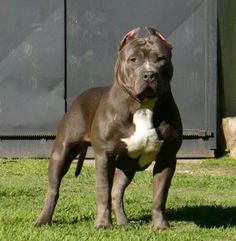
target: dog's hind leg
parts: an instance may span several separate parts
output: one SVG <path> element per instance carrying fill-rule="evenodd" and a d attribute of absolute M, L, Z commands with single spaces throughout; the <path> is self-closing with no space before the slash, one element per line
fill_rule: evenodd
<path fill-rule="evenodd" d="M 36 227 L 43 226 L 41 225 L 51 224 L 51 222 L 53 214 L 59 195 L 59 190 L 62 178 L 67 172 L 71 164 L 72 160 L 76 157 L 80 150 L 80 148 L 70 146 L 64 143 L 57 140 L 56 139 L 49 163 L 48 172 L 48 190 L 46 195 L 44 207 L 40 215 L 35 224 Z"/>
<path fill-rule="evenodd" d="M 120 169 L 116 168 L 113 185 L 112 192 L 112 206 L 116 216 L 117 222 L 118 225 L 123 226 L 128 224 L 128 220 L 125 213 L 124 208 L 123 199 L 125 190 L 132 180 L 135 174 L 135 171 L 123 171 Z"/>

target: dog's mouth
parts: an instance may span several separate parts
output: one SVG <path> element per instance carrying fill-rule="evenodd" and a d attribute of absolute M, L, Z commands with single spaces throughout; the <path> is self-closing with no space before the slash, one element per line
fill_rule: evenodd
<path fill-rule="evenodd" d="M 157 94 L 158 96 L 157 90 L 153 89 L 153 88 L 149 86 L 145 88 L 141 93 L 137 95 L 137 98 L 142 102 L 146 99 L 152 99 L 157 97 Z"/>

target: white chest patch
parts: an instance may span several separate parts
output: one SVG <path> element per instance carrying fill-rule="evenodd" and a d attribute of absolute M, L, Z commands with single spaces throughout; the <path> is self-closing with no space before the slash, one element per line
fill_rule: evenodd
<path fill-rule="evenodd" d="M 135 132 L 128 138 L 122 138 L 121 140 L 127 145 L 129 157 L 133 158 L 137 158 L 139 157 L 138 161 L 140 167 L 143 167 L 149 164 L 153 161 L 155 160 L 156 156 L 159 152 L 163 143 L 163 141 L 158 140 L 158 137 L 155 129 L 152 122 L 153 113 L 150 109 L 146 108 L 142 108 L 138 110 L 134 114 L 133 118 L 133 122 L 135 125 Z"/>

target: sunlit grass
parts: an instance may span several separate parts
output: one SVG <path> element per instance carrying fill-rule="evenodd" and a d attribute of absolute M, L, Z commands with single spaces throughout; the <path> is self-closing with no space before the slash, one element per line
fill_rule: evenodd
<path fill-rule="evenodd" d="M 116 225 L 115 219 L 113 228 L 109 230 L 95 230 L 93 226 L 95 217 L 95 204 L 94 173 L 93 167 L 84 167 L 81 174 L 78 178 L 74 177 L 75 164 L 73 163 L 71 169 L 63 180 L 60 198 L 54 216 L 52 227 L 34 228 L 33 225 L 42 207 L 47 186 L 47 160 L 22 159 L 18 160 L 0 160 L 0 239 L 5 241 L 28 240 L 66 240 L 70 241 L 77 240 L 182 240 L 236 240 L 236 160 L 225 158 L 217 160 L 208 160 L 197 163 L 179 163 L 169 193 L 167 208 L 167 214 L 172 228 L 165 231 L 154 231 L 151 226 L 151 217 L 150 213 L 152 202 L 152 173 L 148 171 L 137 173 L 134 180 L 127 190 L 125 198 L 125 208 L 131 223 L 125 228 L 121 228 Z"/>

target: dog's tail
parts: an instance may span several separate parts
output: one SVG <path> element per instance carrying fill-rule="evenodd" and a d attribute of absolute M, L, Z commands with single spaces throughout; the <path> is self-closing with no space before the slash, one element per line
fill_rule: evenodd
<path fill-rule="evenodd" d="M 75 173 L 76 178 L 80 173 L 82 169 L 85 157 L 87 152 L 88 146 L 85 146 L 82 150 L 79 155 L 77 164 L 75 172 Z"/>

